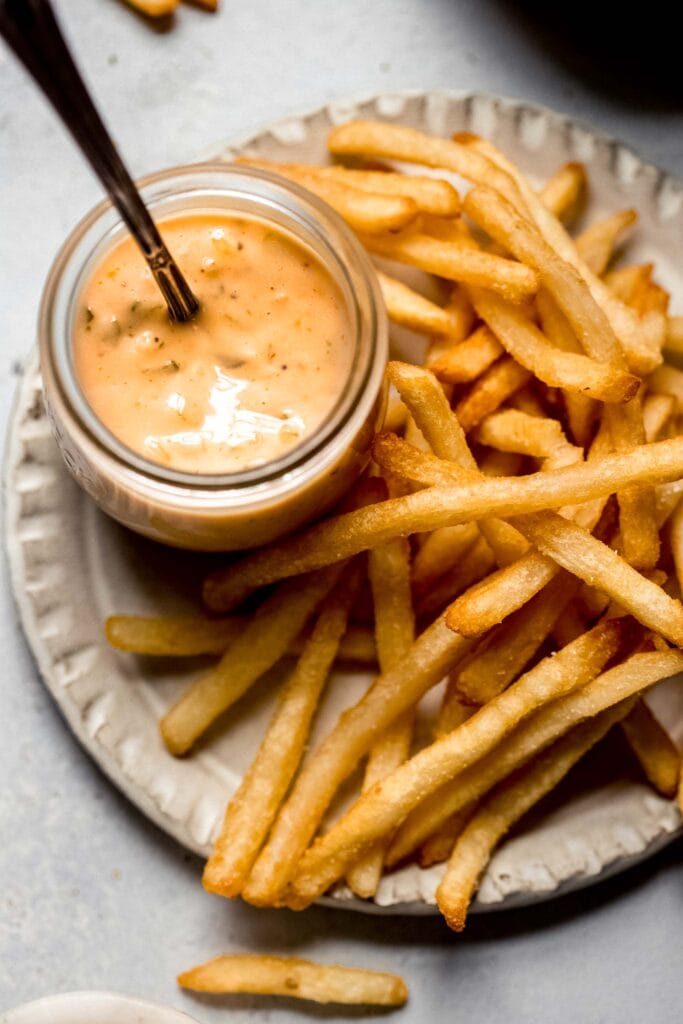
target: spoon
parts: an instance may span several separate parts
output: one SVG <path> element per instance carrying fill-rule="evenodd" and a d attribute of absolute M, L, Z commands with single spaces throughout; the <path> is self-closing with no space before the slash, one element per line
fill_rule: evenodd
<path fill-rule="evenodd" d="M 61 118 L 102 183 L 142 252 L 167 304 L 170 320 L 178 322 L 188 321 L 199 311 L 199 303 L 165 244 L 98 113 L 62 35 L 49 0 L 0 0 L 0 33 L 34 78 Z"/>

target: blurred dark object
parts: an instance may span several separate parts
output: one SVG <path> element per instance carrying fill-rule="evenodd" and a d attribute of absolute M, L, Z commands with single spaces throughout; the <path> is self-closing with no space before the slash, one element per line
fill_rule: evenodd
<path fill-rule="evenodd" d="M 677 21 L 677 5 L 650 3 L 637 7 L 579 0 L 562 4 L 552 4 L 544 0 L 501 0 L 519 26 L 535 36 L 550 58 L 560 61 L 577 77 L 593 88 L 614 94 L 636 106 L 678 109 L 683 102 L 683 75 L 681 71 L 682 46 Z"/>

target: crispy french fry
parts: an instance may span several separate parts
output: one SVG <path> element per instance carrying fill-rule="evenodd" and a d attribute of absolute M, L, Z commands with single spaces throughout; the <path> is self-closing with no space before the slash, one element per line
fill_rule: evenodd
<path fill-rule="evenodd" d="M 569 502 L 586 502 L 609 495 L 617 488 L 634 483 L 661 483 L 679 478 L 683 473 L 683 440 L 675 439 L 641 446 L 623 454 L 610 455 L 583 464 L 517 478 L 483 478 L 479 481 L 434 487 L 331 518 L 289 539 L 249 556 L 230 568 L 210 574 L 204 583 L 204 600 L 214 611 L 229 611 L 255 589 L 284 578 L 337 562 L 382 543 L 391 538 L 494 515 L 506 516 L 563 506 Z M 457 479 L 462 470 L 444 461 L 418 453 L 412 473 L 426 484 Z M 401 445 L 412 454 L 412 448 L 394 437 L 392 446 Z M 390 466 L 399 475 L 414 477 Z M 375 442 L 375 457 L 379 456 L 380 446 Z"/>
<path fill-rule="evenodd" d="M 288 903 L 296 908 L 306 906 L 328 888 L 374 842 L 396 828 L 419 803 L 458 773 L 484 757 L 501 741 L 507 732 L 543 705 L 588 682 L 617 650 L 622 634 L 621 619 L 600 624 L 553 656 L 544 660 L 451 733 L 425 748 L 360 797 L 339 821 L 307 851 L 297 869 L 289 892 Z"/>
<path fill-rule="evenodd" d="M 620 719 L 626 712 L 626 708 L 619 706 L 602 713 L 596 720 L 583 724 L 555 745 L 536 762 L 497 787 L 475 814 L 457 839 L 444 876 L 437 890 L 437 903 L 449 927 L 460 932 L 464 927 L 468 908 L 478 882 L 495 847 L 514 824 L 561 781 L 569 771 Z"/>
<path fill-rule="evenodd" d="M 502 346 L 487 326 L 480 326 L 468 337 L 456 345 L 451 345 L 444 349 L 439 356 L 428 361 L 428 366 L 440 381 L 453 384 L 471 382 L 487 370 L 505 352 Z"/>
<path fill-rule="evenodd" d="M 532 373 L 509 357 L 503 357 L 490 366 L 456 405 L 455 412 L 464 430 L 468 431 L 480 423 L 483 418 L 493 412 L 531 379 Z"/>
<path fill-rule="evenodd" d="M 377 273 L 389 317 L 396 323 L 412 330 L 427 333 L 448 335 L 457 333 L 459 329 L 458 320 L 445 309 L 428 300 L 403 283 L 383 273 Z"/>
<path fill-rule="evenodd" d="M 129 5 L 149 17 L 163 17 L 172 14 L 176 7 L 178 6 L 179 0 L 125 0 Z"/>
<path fill-rule="evenodd" d="M 467 701 L 476 704 L 484 704 L 504 690 L 524 668 L 546 639 L 566 607 L 573 599 L 580 584 L 567 573 L 559 573 L 540 593 L 518 611 L 507 618 L 503 624 L 491 632 L 461 667 L 457 674 L 457 689 Z"/>
<path fill-rule="evenodd" d="M 368 235 L 361 238 L 369 251 L 386 259 L 411 265 L 449 280 L 487 287 L 518 303 L 533 295 L 538 287 L 538 279 L 535 272 L 521 263 L 481 251 L 466 243 L 458 241 L 443 241 L 415 231 L 398 235 Z"/>
<path fill-rule="evenodd" d="M 660 543 L 657 526 L 654 488 L 645 485 L 637 485 L 618 489 L 621 540 L 624 556 L 632 566 L 643 569 L 651 569 L 658 563 Z M 614 449 L 618 452 L 629 450 L 645 441 L 641 393 L 618 409 L 610 408 L 605 414 L 609 423 Z"/>
<path fill-rule="evenodd" d="M 497 449 L 540 458 L 545 458 L 565 448 L 572 448 L 564 434 L 560 422 L 546 417 L 533 416 L 515 409 L 506 409 L 487 416 L 475 431 L 475 439 L 481 443 Z"/>
<path fill-rule="evenodd" d="M 368 564 L 373 596 L 378 657 L 381 671 L 387 672 L 407 655 L 414 640 L 415 626 L 410 587 L 410 546 L 405 538 L 397 538 L 370 552 Z M 369 788 L 380 779 L 387 775 L 406 759 L 409 753 L 413 732 L 413 714 L 410 710 L 397 719 L 371 749 L 364 774 L 363 789 Z M 367 899 L 375 894 L 382 872 L 387 842 L 380 842 L 355 865 L 347 875 L 348 886 L 357 895 Z"/>
<path fill-rule="evenodd" d="M 411 579 L 415 598 L 419 601 L 443 574 L 451 569 L 466 556 L 480 536 L 476 523 L 467 523 L 435 531 L 427 536 L 425 542 L 418 550 L 413 559 Z"/>
<path fill-rule="evenodd" d="M 645 702 L 640 699 L 620 724 L 629 745 L 654 789 L 663 796 L 671 799 L 676 793 L 681 765 L 681 758 L 675 745 Z"/>
<path fill-rule="evenodd" d="M 575 243 L 578 254 L 594 274 L 601 276 L 606 270 L 617 244 L 628 230 L 637 220 L 637 212 L 631 208 L 613 213 L 607 217 L 592 224 L 576 237 Z"/>
<path fill-rule="evenodd" d="M 615 552 L 578 525 L 553 512 L 542 515 L 535 513 L 514 518 L 514 523 L 536 548 L 591 586 L 606 593 L 640 622 L 679 646 L 683 646 L 683 604 L 669 596 L 658 586 L 639 573 Z"/>
<path fill-rule="evenodd" d="M 442 388 L 431 371 L 424 368 L 393 360 L 387 366 L 387 377 L 396 389 L 428 444 L 438 457 L 449 460 L 478 477 L 478 471 L 459 422 L 453 414 Z"/>
<path fill-rule="evenodd" d="M 453 814 L 480 798 L 497 783 L 583 720 L 592 718 L 611 706 L 633 697 L 646 688 L 683 669 L 683 653 L 669 649 L 665 652 L 635 654 L 620 664 L 602 673 L 586 685 L 545 706 L 517 729 L 484 759 L 458 775 L 418 806 L 396 833 L 387 856 L 387 865 L 392 866 L 406 858 Z"/>
<path fill-rule="evenodd" d="M 323 177 L 305 165 L 280 164 L 273 168 L 270 162 L 242 156 L 237 162 L 251 166 L 276 169 L 280 174 L 316 194 L 336 210 L 354 230 L 371 236 L 389 231 L 397 231 L 411 223 L 418 215 L 418 207 L 414 200 L 403 195 L 388 195 L 368 192 L 331 178 Z"/>
<path fill-rule="evenodd" d="M 418 853 L 418 862 L 422 868 L 427 868 L 435 864 L 443 863 L 449 859 L 455 842 L 470 818 L 475 808 L 473 805 L 468 805 L 448 819 L 439 830 L 427 838 Z"/>
<path fill-rule="evenodd" d="M 404 658 L 376 680 L 361 700 L 342 715 L 337 724 L 304 764 L 291 792 L 279 813 L 268 840 L 241 895 L 248 901 L 261 906 L 277 902 L 288 883 L 302 854 L 308 845 L 339 785 L 355 768 L 359 760 L 394 721 L 406 712 L 468 652 L 470 642 L 452 633 L 441 617 L 418 637 Z"/>
<path fill-rule="evenodd" d="M 217 666 L 192 684 L 161 720 L 160 726 L 162 737 L 169 751 L 177 756 L 185 754 L 216 719 L 247 691 L 251 685 L 283 656 L 294 639 L 299 634 L 316 607 L 334 585 L 341 569 L 337 565 L 311 574 L 306 579 L 288 581 L 266 600 L 226 652 Z"/>
<path fill-rule="evenodd" d="M 578 353 L 563 351 L 552 346 L 537 328 L 517 307 L 481 288 L 471 288 L 470 293 L 476 311 L 514 359 L 550 387 L 560 387 L 564 390 L 609 402 L 624 402 L 636 395 L 640 380 L 632 374 Z"/>
<path fill-rule="evenodd" d="M 677 503 L 671 517 L 670 536 L 670 541 L 677 581 L 682 594 L 683 592 L 683 499 Z"/>
<path fill-rule="evenodd" d="M 639 298 L 649 285 L 653 270 L 653 263 L 625 266 L 614 269 L 605 274 L 604 279 L 611 293 L 626 305 L 632 308 L 639 302 Z"/>
<path fill-rule="evenodd" d="M 399 196 L 412 200 L 419 211 L 438 217 L 454 217 L 460 212 L 460 202 L 458 192 L 451 183 L 445 180 L 422 175 L 412 175 L 393 172 L 350 168 L 339 165 L 323 166 L 272 161 L 246 157 L 239 160 L 295 179 L 299 177 L 315 177 L 376 195 Z"/>
<path fill-rule="evenodd" d="M 228 804 L 220 833 L 204 869 L 203 884 L 207 890 L 232 898 L 238 896 L 256 859 L 302 757 L 312 721 L 346 626 L 350 609 L 357 595 L 364 566 L 351 563 L 342 575 L 339 582 L 323 602 L 308 640 L 294 670 L 282 689 L 277 706 L 255 757 L 235 794 Z"/>
<path fill-rule="evenodd" d="M 597 361 L 619 365 L 620 354 L 618 341 L 605 314 L 595 301 L 586 285 L 574 267 L 559 256 L 545 240 L 535 224 L 523 215 L 506 199 L 491 189 L 477 186 L 468 193 L 464 202 L 464 211 L 496 241 L 537 272 L 543 286 L 551 293 L 571 324 L 585 351 Z"/>
<path fill-rule="evenodd" d="M 642 415 L 645 439 L 648 443 L 660 439 L 661 435 L 676 409 L 676 400 L 674 396 L 669 394 L 648 394 L 643 401 Z"/>
<path fill-rule="evenodd" d="M 585 199 L 588 183 L 585 167 L 581 163 L 570 162 L 561 166 L 547 182 L 539 192 L 539 196 L 544 205 L 559 219 L 565 223 L 570 222 L 577 214 Z"/>
<path fill-rule="evenodd" d="M 447 605 L 473 584 L 485 577 L 496 565 L 496 561 L 489 545 L 484 537 L 480 537 L 473 546 L 456 566 L 439 577 L 416 605 L 417 618 L 422 621 L 429 621 L 444 610 Z"/>
<path fill-rule="evenodd" d="M 647 383 L 648 390 L 653 394 L 674 396 L 677 404 L 677 411 L 683 411 L 683 371 L 668 365 L 664 365 L 657 368 L 649 377 Z"/>
<path fill-rule="evenodd" d="M 177 983 L 183 988 L 203 993 L 220 994 L 250 993 L 300 999 L 326 1004 L 331 1003 L 354 1005 L 401 1006 L 408 1000 L 408 990 L 402 978 L 393 974 L 337 965 L 325 965 L 298 958 L 247 954 L 218 957 L 181 974 Z"/>
<path fill-rule="evenodd" d="M 666 336 L 664 346 L 666 351 L 671 354 L 679 356 L 683 354 L 683 316 L 669 316 L 667 319 L 667 325 Z"/>

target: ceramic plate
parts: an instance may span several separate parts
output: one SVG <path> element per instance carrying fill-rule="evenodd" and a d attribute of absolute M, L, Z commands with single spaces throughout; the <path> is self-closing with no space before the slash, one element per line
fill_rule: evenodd
<path fill-rule="evenodd" d="M 106 648 L 101 623 L 111 613 L 189 612 L 196 604 L 198 584 L 209 561 L 205 557 L 173 552 L 134 536 L 104 517 L 73 483 L 61 463 L 43 408 L 36 359 L 27 367 L 13 415 L 6 464 L 6 538 L 19 614 L 43 678 L 77 737 L 109 777 L 150 818 L 191 851 L 206 856 L 228 798 L 235 789 L 261 735 L 277 681 L 275 672 L 237 704 L 225 726 L 190 759 L 174 760 L 161 745 L 157 719 L 201 668 L 202 664 L 139 659 Z M 587 165 L 591 183 L 591 216 L 626 205 L 637 207 L 642 217 L 628 259 L 656 261 L 659 278 L 673 292 L 675 309 L 683 310 L 683 275 L 680 270 L 683 229 L 683 184 L 641 161 L 631 150 L 579 123 L 543 109 L 487 96 L 434 93 L 414 95 L 384 95 L 362 102 L 333 104 L 263 129 L 206 155 L 228 159 L 240 151 L 291 161 L 324 159 L 324 140 L 330 126 L 353 115 L 394 120 L 445 135 L 455 130 L 470 130 L 492 138 L 539 182 L 565 160 L 581 160 Z M 495 853 L 480 890 L 475 911 L 532 902 L 596 880 L 652 853 L 681 830 L 677 809 L 634 778 L 612 778 L 593 760 L 588 786 L 581 773 Z M 431 913 L 441 868 L 408 867 L 384 879 L 374 902 L 357 901 L 342 889 L 332 897 L 337 906 L 376 912 Z M 369 682 L 367 674 L 337 672 L 315 730 L 326 731 L 342 707 L 355 700 Z M 651 698 L 677 740 L 683 738 L 683 694 L 666 683 Z M 403 332 L 396 340 L 403 357 L 417 356 L 417 341 Z"/>

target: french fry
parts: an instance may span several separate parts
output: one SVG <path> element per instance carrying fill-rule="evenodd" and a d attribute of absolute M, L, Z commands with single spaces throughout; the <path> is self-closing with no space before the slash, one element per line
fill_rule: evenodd
<path fill-rule="evenodd" d="M 584 201 L 588 187 L 588 182 L 585 168 L 581 163 L 570 162 L 561 166 L 547 182 L 539 192 L 539 196 L 545 207 L 564 223 L 570 222 L 577 214 Z"/>
<path fill-rule="evenodd" d="M 445 309 L 428 300 L 403 283 L 383 273 L 377 273 L 389 317 L 396 323 L 415 331 L 431 334 L 457 335 L 459 327 L 458 320 Z"/>
<path fill-rule="evenodd" d="M 389 260 L 410 265 L 452 281 L 484 286 L 498 292 L 513 301 L 520 302 L 535 294 L 538 287 L 538 278 L 535 272 L 522 264 L 506 258 L 484 252 L 460 241 L 443 241 L 415 231 L 397 235 L 368 234 L 361 239 L 370 252 Z"/>
<path fill-rule="evenodd" d="M 181 974 L 177 983 L 183 988 L 202 993 L 221 994 L 247 993 L 300 999 L 325 1004 L 332 1003 L 352 1005 L 402 1006 L 408 999 L 408 990 L 402 978 L 394 974 L 336 965 L 325 965 L 298 958 L 242 954 L 218 957 Z"/>
<path fill-rule="evenodd" d="M 546 458 L 560 450 L 572 448 L 564 434 L 560 422 L 546 417 L 533 416 L 515 409 L 507 409 L 489 415 L 475 431 L 475 437 L 478 442 L 500 450 L 541 458 Z"/>
<path fill-rule="evenodd" d="M 660 541 L 657 527 L 654 489 L 646 485 L 637 485 L 618 489 L 617 495 L 619 504 L 621 541 L 624 557 L 632 566 L 646 570 L 652 568 L 657 564 L 660 550 Z M 645 433 L 642 410 L 642 397 L 640 393 L 634 398 L 618 410 L 611 408 L 606 411 L 606 417 L 609 424 L 614 449 L 618 452 L 629 450 L 645 441 Z"/>
<path fill-rule="evenodd" d="M 502 346 L 487 326 L 480 326 L 468 337 L 456 345 L 450 345 L 442 351 L 440 355 L 429 360 L 427 364 L 440 381 L 451 384 L 468 383 L 474 380 L 487 370 L 505 352 Z"/>
<path fill-rule="evenodd" d="M 629 229 L 637 220 L 637 212 L 631 208 L 614 213 L 592 224 L 576 237 L 575 243 L 578 254 L 594 274 L 602 276 L 607 268 L 616 246 Z"/>
<path fill-rule="evenodd" d="M 508 357 L 503 357 L 493 364 L 472 386 L 455 407 L 457 417 L 466 433 L 479 424 L 483 418 L 493 412 L 531 379 L 531 372 Z"/>
<path fill-rule="evenodd" d="M 683 594 L 683 499 L 677 503 L 671 518 L 671 524 L 669 533 L 670 537 L 671 550 L 679 589 Z"/>
<path fill-rule="evenodd" d="M 478 882 L 495 847 L 514 824 L 561 781 L 569 771 L 612 727 L 626 712 L 626 708 L 619 706 L 603 713 L 594 720 L 579 726 L 534 763 L 496 788 L 474 815 L 456 841 L 443 878 L 437 889 L 437 903 L 449 927 L 460 932 L 464 927 L 468 908 Z"/>
<path fill-rule="evenodd" d="M 383 429 L 390 432 L 400 433 L 405 429 L 407 422 L 407 411 L 400 399 L 390 397 L 387 406 Z"/>
<path fill-rule="evenodd" d="M 674 396 L 677 404 L 677 411 L 683 411 L 683 371 L 671 366 L 659 366 L 650 376 L 647 383 L 648 389 L 653 394 Z"/>
<path fill-rule="evenodd" d="M 649 285 L 654 267 L 651 263 L 620 267 L 605 273 L 604 280 L 611 293 L 626 305 L 632 308 L 638 304 L 640 297 Z"/>
<path fill-rule="evenodd" d="M 658 586 L 639 573 L 615 552 L 578 525 L 553 512 L 549 512 L 541 516 L 537 513 L 514 518 L 514 523 L 536 548 L 591 586 L 606 593 L 645 626 L 652 629 L 678 646 L 683 646 L 683 604 L 669 596 Z"/>
<path fill-rule="evenodd" d="M 410 547 L 406 539 L 398 538 L 370 552 L 368 564 L 375 614 L 376 639 L 380 670 L 385 673 L 407 655 L 414 640 L 415 626 L 410 587 Z M 364 774 L 363 789 L 367 789 L 392 771 L 408 757 L 413 733 L 413 714 L 410 710 L 397 719 L 371 749 Z M 381 841 L 372 849 L 348 873 L 347 882 L 353 892 L 364 899 L 375 895 L 382 872 L 386 843 Z"/>
<path fill-rule="evenodd" d="M 476 523 L 467 523 L 452 527 L 447 527 L 429 534 L 413 558 L 411 578 L 414 595 L 417 601 L 433 586 L 437 579 L 452 568 L 467 555 L 480 536 Z"/>
<path fill-rule="evenodd" d="M 435 864 L 443 863 L 449 859 L 456 840 L 461 833 L 476 808 L 472 805 L 468 805 L 459 812 L 453 815 L 433 834 L 427 838 L 418 853 L 418 862 L 422 868 L 427 868 Z"/>
<path fill-rule="evenodd" d="M 178 6 L 179 0 L 125 0 L 129 5 L 149 17 L 164 17 L 172 14 L 176 7 Z"/>
<path fill-rule="evenodd" d="M 520 214 L 510 202 L 489 188 L 477 186 L 468 193 L 464 202 L 464 211 L 496 241 L 537 272 L 541 283 L 553 296 L 566 316 L 586 352 L 597 361 L 618 366 L 620 361 L 619 343 L 605 314 L 595 301 L 586 285 L 574 267 L 559 256 L 546 241 L 534 223 Z"/>
<path fill-rule="evenodd" d="M 305 165 L 280 164 L 275 168 L 269 162 L 243 156 L 236 161 L 251 166 L 277 169 L 278 173 L 314 193 L 334 208 L 355 231 L 371 236 L 389 231 L 397 231 L 414 221 L 418 213 L 418 207 L 414 200 L 403 195 L 388 195 L 368 192 L 331 178 L 323 177 Z"/>
<path fill-rule="evenodd" d="M 650 442 L 660 439 L 662 433 L 676 410 L 676 400 L 674 396 L 669 394 L 648 394 L 643 401 L 642 413 L 645 441 Z"/>
<path fill-rule="evenodd" d="M 542 237 L 559 259 L 577 272 L 587 288 L 593 301 L 607 319 L 612 335 L 577 332 L 588 354 L 601 361 L 619 363 L 625 353 L 631 370 L 640 375 L 651 372 L 661 361 L 661 353 L 658 345 L 659 327 L 649 318 L 639 318 L 612 293 L 609 288 L 587 265 L 580 256 L 574 242 L 560 223 L 547 209 L 518 169 L 490 142 L 471 136 L 466 145 L 494 165 L 506 176 L 494 182 L 490 176 L 470 177 L 470 180 L 498 189 L 524 218 L 530 213 Z M 586 328 L 594 310 L 585 300 L 585 293 L 577 292 L 576 316 L 580 319 L 586 316 Z M 570 284 L 570 277 L 563 271 L 558 277 L 558 285 L 564 277 L 565 284 Z M 556 270 L 562 269 L 555 263 Z"/>
<path fill-rule="evenodd" d="M 419 803 L 461 771 L 485 757 L 503 738 L 507 732 L 540 707 L 589 681 L 618 649 L 622 633 L 621 619 L 600 624 L 553 656 L 544 660 L 451 733 L 426 747 L 358 799 L 340 820 L 307 851 L 297 869 L 289 891 L 288 904 L 296 908 L 306 906 L 328 888 L 374 842 L 396 828 Z"/>
<path fill-rule="evenodd" d="M 675 745 L 645 702 L 640 699 L 620 724 L 629 745 L 654 789 L 663 796 L 671 799 L 676 793 L 681 765 L 681 758 Z"/>
<path fill-rule="evenodd" d="M 552 346 L 537 327 L 513 305 L 483 289 L 473 287 L 470 292 L 475 309 L 516 362 L 525 367 L 547 385 L 607 402 L 624 402 L 636 395 L 640 380 L 632 374 L 578 353 L 563 351 Z"/>
<path fill-rule="evenodd" d="M 461 342 L 471 333 L 474 321 L 474 313 L 466 291 L 463 287 L 452 283 L 450 297 L 445 307 L 454 325 L 449 335 L 433 336 L 429 339 L 425 363 L 428 368 L 454 347 L 456 342 Z"/>
<path fill-rule="evenodd" d="M 227 806 L 221 830 L 204 870 L 203 883 L 207 890 L 231 898 L 238 896 L 248 876 L 301 760 L 313 718 L 347 624 L 349 612 L 358 592 L 364 566 L 351 563 L 322 604 L 311 633 L 295 668 L 281 691 L 277 706 L 255 757 L 235 794 Z"/>
<path fill-rule="evenodd" d="M 440 576 L 416 604 L 417 618 L 421 621 L 429 621 L 444 610 L 447 605 L 473 584 L 485 577 L 496 565 L 496 561 L 489 545 L 483 536 L 479 538 L 474 545 L 456 566 Z"/>
<path fill-rule="evenodd" d="M 453 413 L 441 387 L 431 371 L 424 368 L 397 361 L 390 361 L 387 366 L 387 378 L 395 387 L 418 427 L 437 457 L 449 460 L 478 478 L 478 471 L 459 422 Z"/>
<path fill-rule="evenodd" d="M 332 564 L 382 543 L 391 538 L 494 515 L 507 516 L 559 507 L 570 502 L 586 502 L 609 495 L 616 489 L 634 483 L 661 483 L 679 478 L 683 473 L 683 439 L 674 439 L 641 446 L 623 454 L 611 455 L 579 465 L 517 478 L 483 478 L 478 481 L 434 487 L 330 518 L 293 537 L 249 556 L 228 569 L 209 574 L 204 585 L 204 601 L 213 611 L 229 611 L 256 589 L 284 578 Z M 462 470 L 445 461 L 417 453 L 413 474 L 425 483 L 456 479 Z M 412 448 L 394 437 L 393 445 L 399 445 L 412 456 Z M 374 447 L 376 459 L 381 451 L 377 441 Z M 405 475 L 401 470 L 390 465 L 389 470 Z"/>
<path fill-rule="evenodd" d="M 341 568 L 334 566 L 311 574 L 304 580 L 287 581 L 261 605 L 251 620 L 224 654 L 218 665 L 193 683 L 163 717 L 160 725 L 161 735 L 169 751 L 177 756 L 187 753 L 196 741 L 223 712 L 242 696 L 251 685 L 283 656 L 294 639 L 299 634 L 316 607 L 336 582 Z"/>
<path fill-rule="evenodd" d="M 454 217 L 460 212 L 460 202 L 458 192 L 451 183 L 445 180 L 422 175 L 412 175 L 393 172 L 361 169 L 350 169 L 339 165 L 325 166 L 285 163 L 247 158 L 245 162 L 288 176 L 310 175 L 374 194 L 406 197 L 412 200 L 420 212 L 439 217 Z"/>
<path fill-rule="evenodd" d="M 491 632 L 461 667 L 457 674 L 457 689 L 468 702 L 475 704 L 484 704 L 504 690 L 524 668 L 546 639 L 566 607 L 573 599 L 580 584 L 567 573 L 559 573 L 548 585 L 527 604 L 507 618 L 503 624 Z"/>
<path fill-rule="evenodd" d="M 441 616 L 418 637 L 406 655 L 386 673 L 380 675 L 359 702 L 343 714 L 337 724 L 304 764 L 291 792 L 280 811 L 267 842 L 256 863 L 242 894 L 244 899 L 258 905 L 268 905 L 277 901 L 287 885 L 337 789 L 375 742 L 399 717 L 405 713 L 469 651 L 470 641 L 451 633 Z"/>
<path fill-rule="evenodd" d="M 449 817 L 480 798 L 496 784 L 583 720 L 590 719 L 616 704 L 634 697 L 646 688 L 683 669 L 683 653 L 669 649 L 665 652 L 639 653 L 599 675 L 586 685 L 575 690 L 542 708 L 511 734 L 485 758 L 454 778 L 417 807 L 396 833 L 387 856 L 387 865 L 392 866 L 409 856 L 427 837 L 440 828 Z"/>
<path fill-rule="evenodd" d="M 434 728 L 433 733 L 434 738 L 437 739 L 448 734 L 461 725 L 476 712 L 476 707 L 464 703 L 457 688 L 457 668 L 450 673 L 448 682 Z"/>
<path fill-rule="evenodd" d="M 669 316 L 667 319 L 667 325 L 666 336 L 664 346 L 666 351 L 671 354 L 678 356 L 683 354 L 683 316 Z"/>

